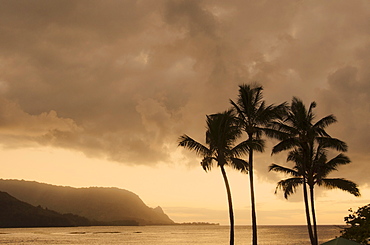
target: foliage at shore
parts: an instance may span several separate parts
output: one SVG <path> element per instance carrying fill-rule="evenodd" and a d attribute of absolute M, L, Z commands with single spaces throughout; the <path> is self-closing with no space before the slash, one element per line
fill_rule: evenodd
<path fill-rule="evenodd" d="M 346 224 L 350 226 L 341 231 L 342 234 L 341 237 L 352 240 L 358 242 L 362 244 L 368 244 L 366 240 L 370 238 L 370 204 L 368 204 L 359 208 L 356 212 L 351 209 L 349 210 L 350 214 L 344 218 Z"/>

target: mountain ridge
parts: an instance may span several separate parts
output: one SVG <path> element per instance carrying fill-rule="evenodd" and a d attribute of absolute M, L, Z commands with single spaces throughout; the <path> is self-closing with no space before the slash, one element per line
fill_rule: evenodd
<path fill-rule="evenodd" d="M 130 191 L 113 187 L 89 187 L 77 188 L 66 186 L 60 186 L 32 181 L 9 179 L 0 179 L 0 190 L 8 193 L 12 196 L 22 201 L 30 204 L 34 206 L 42 206 L 60 213 L 70 213 L 84 217 L 93 220 L 118 224 L 121 222 L 134 221 L 141 225 L 166 225 L 175 223 L 165 214 L 161 208 L 150 208 L 142 201 L 138 195 Z"/>
<path fill-rule="evenodd" d="M 30 204 L 21 201 L 17 199 L 5 192 L 0 191 L 0 227 L 3 228 L 30 227 L 56 227 L 79 226 L 85 226 L 94 225 L 91 221 L 83 217 L 71 214 L 61 214 L 49 209 L 45 209 L 40 206 L 36 207 Z"/>

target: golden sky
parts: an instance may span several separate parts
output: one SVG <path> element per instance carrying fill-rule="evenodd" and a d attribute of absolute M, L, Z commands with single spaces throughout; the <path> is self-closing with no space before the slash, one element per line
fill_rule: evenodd
<path fill-rule="evenodd" d="M 357 198 L 339 191 L 317 191 L 318 223 L 323 224 L 342 223 L 348 208 L 356 208 L 370 203 L 369 171 L 370 157 L 370 2 L 366 0 L 286 1 L 217 0 L 213 1 L 191 0 L 122 1 L 42 0 L 0 0 L 0 178 L 24 179 L 69 186 L 115 186 L 135 192 L 151 207 L 160 205 L 175 222 L 200 221 L 227 223 L 226 194 L 219 169 L 206 173 L 202 170 L 195 155 L 177 147 L 177 138 L 185 133 L 203 143 L 205 130 L 205 115 L 223 111 L 230 106 L 229 99 L 236 99 L 239 84 L 257 81 L 264 86 L 264 95 L 268 103 L 289 102 L 294 95 L 308 103 L 317 101 L 317 119 L 333 113 L 339 122 L 327 129 L 331 135 L 347 142 L 352 163 L 339 169 L 331 177 L 343 177 L 354 181 L 360 185 L 362 197 Z M 300 193 L 285 201 L 280 193 L 274 195 L 275 183 L 284 177 L 266 170 L 271 163 L 285 164 L 285 153 L 270 157 L 272 141 L 265 153 L 256 155 L 257 216 L 260 224 L 305 224 Z M 236 224 L 250 224 L 248 177 L 229 169 L 229 173 L 235 206 Z"/>

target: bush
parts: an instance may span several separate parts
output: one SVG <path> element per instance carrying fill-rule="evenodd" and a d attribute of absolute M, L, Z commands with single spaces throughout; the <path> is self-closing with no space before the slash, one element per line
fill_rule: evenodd
<path fill-rule="evenodd" d="M 351 240 L 355 241 L 362 244 L 367 244 L 368 239 L 370 236 L 370 204 L 369 204 L 362 207 L 360 207 L 355 213 L 352 209 L 348 210 L 351 212 L 348 216 L 344 218 L 344 220 L 349 227 L 341 231 L 341 237 Z"/>

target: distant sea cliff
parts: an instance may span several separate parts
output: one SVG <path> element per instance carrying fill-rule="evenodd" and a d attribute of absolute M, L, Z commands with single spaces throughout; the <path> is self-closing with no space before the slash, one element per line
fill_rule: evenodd
<path fill-rule="evenodd" d="M 77 188 L 51 185 L 32 181 L 16 180 L 6 180 L 0 179 L 0 191 L 7 192 L 9 196 L 5 193 L 1 193 L 0 200 L 14 202 L 14 207 L 17 206 L 26 213 L 44 216 L 55 214 L 54 216 L 62 215 L 61 219 L 64 220 L 64 223 L 56 218 L 56 223 L 61 222 L 59 226 L 99 225 L 168 225 L 175 224 L 163 211 L 160 207 L 155 208 L 151 208 L 145 205 L 143 201 L 135 194 L 124 189 L 96 187 L 84 188 Z M 18 218 L 18 220 L 28 220 L 21 215 L 24 218 Z M 70 216 L 70 221 L 65 217 Z M 41 226 L 49 226 L 47 225 L 38 225 Z"/>

